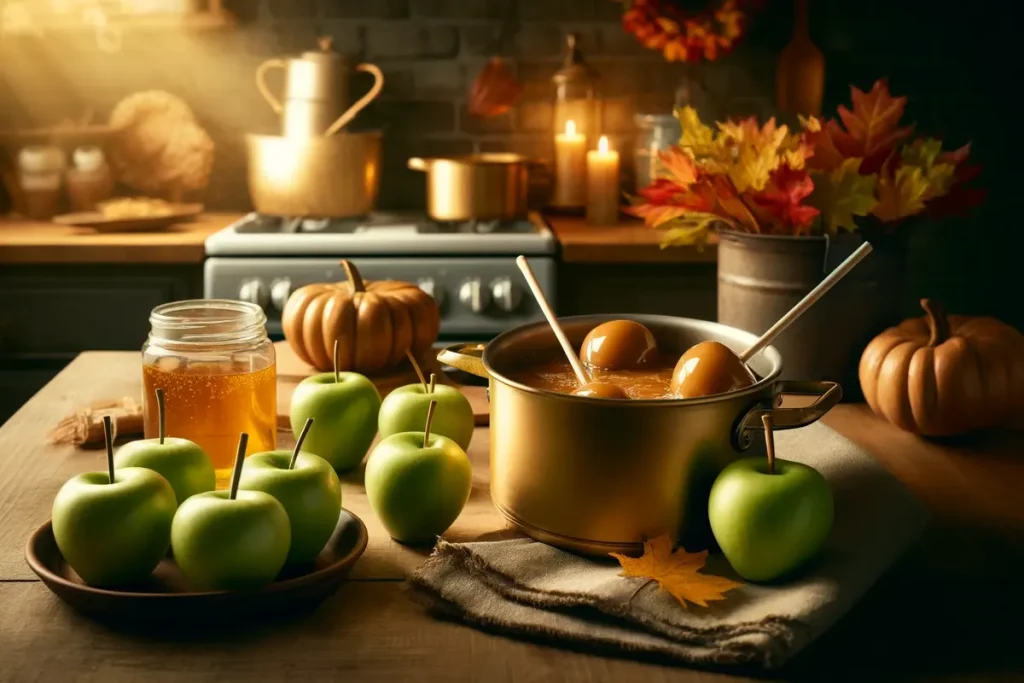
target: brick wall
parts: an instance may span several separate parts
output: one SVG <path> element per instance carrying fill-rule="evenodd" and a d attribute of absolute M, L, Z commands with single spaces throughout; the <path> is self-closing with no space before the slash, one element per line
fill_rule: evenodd
<path fill-rule="evenodd" d="M 385 91 L 357 118 L 357 126 L 385 131 L 385 157 L 381 203 L 387 207 L 422 207 L 424 190 L 423 176 L 405 169 L 408 156 L 509 150 L 540 157 L 551 156 L 552 76 L 559 66 L 568 32 L 580 33 L 582 50 L 601 76 L 604 130 L 623 154 L 624 182 L 628 184 L 634 135 L 633 115 L 638 111 L 668 112 L 683 69 L 642 48 L 621 26 L 621 4 L 610 0 L 236 0 L 230 4 L 242 20 L 238 30 L 186 35 L 126 31 L 120 54 L 101 54 L 88 34 L 58 34 L 42 39 L 2 38 L 0 67 L 8 92 L 1 115 L 8 124 L 49 121 L 92 107 L 102 117 L 119 98 L 137 89 L 164 88 L 187 99 L 218 143 L 217 169 L 207 202 L 214 207 L 239 208 L 249 205 L 244 184 L 242 133 L 275 131 L 276 118 L 257 93 L 252 75 L 261 60 L 314 48 L 319 35 L 332 35 L 338 52 L 379 65 L 385 74 Z M 715 108 L 728 113 L 770 113 L 772 48 L 747 44 L 738 54 L 701 70 Z M 500 52 L 509 58 L 525 88 L 519 106 L 507 115 L 484 120 L 467 115 L 465 103 L 469 85 L 495 50 L 503 27 L 509 36 Z M 352 95 L 366 91 L 370 77 L 359 74 L 351 85 Z"/>

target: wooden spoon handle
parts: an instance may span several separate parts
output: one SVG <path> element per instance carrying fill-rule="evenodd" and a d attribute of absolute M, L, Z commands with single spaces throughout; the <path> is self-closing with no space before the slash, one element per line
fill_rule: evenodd
<path fill-rule="evenodd" d="M 739 355 L 740 360 L 745 362 L 769 344 L 845 276 L 854 267 L 872 251 L 871 243 L 865 242 L 827 276 L 799 302 L 762 335 L 756 342 Z"/>
<path fill-rule="evenodd" d="M 537 302 L 553 331 L 581 385 L 587 384 L 590 380 L 572 346 L 558 322 L 525 256 L 519 255 L 516 260 L 517 265 L 521 271 Z"/>

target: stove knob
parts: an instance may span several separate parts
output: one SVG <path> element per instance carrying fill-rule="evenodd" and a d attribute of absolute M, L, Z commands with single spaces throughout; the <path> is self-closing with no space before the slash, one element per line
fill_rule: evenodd
<path fill-rule="evenodd" d="M 270 288 L 270 299 L 273 306 L 279 311 L 283 310 L 292 291 L 290 279 L 286 278 L 279 278 L 272 282 Z"/>
<path fill-rule="evenodd" d="M 459 301 L 474 314 L 479 314 L 485 311 L 489 304 L 489 291 L 484 287 L 479 278 L 471 278 L 464 281 L 460 287 L 459 292 Z"/>
<path fill-rule="evenodd" d="M 269 300 L 267 289 L 261 280 L 254 278 L 243 281 L 240 287 L 238 298 L 243 301 L 255 304 L 262 308 L 266 308 Z"/>
<path fill-rule="evenodd" d="M 519 306 L 521 298 L 521 291 L 507 276 L 494 279 L 490 284 L 491 295 L 498 308 L 507 313 L 511 313 Z"/>
<path fill-rule="evenodd" d="M 419 288 L 433 298 L 438 307 L 439 308 L 443 307 L 445 296 L 445 290 L 435 282 L 434 278 L 422 278 L 418 280 Z"/>

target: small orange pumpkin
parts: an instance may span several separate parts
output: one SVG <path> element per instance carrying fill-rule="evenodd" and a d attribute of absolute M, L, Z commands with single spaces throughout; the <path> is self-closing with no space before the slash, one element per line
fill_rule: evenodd
<path fill-rule="evenodd" d="M 282 324 L 285 337 L 298 357 L 323 373 L 333 369 L 333 346 L 338 341 L 338 370 L 371 375 L 398 366 L 410 351 L 417 357 L 429 349 L 439 336 L 440 313 L 432 297 L 412 283 L 397 281 L 364 282 L 355 266 L 345 259 L 340 262 L 346 274 L 347 282 L 310 284 L 297 289 L 288 299 L 282 313 Z"/>
<path fill-rule="evenodd" d="M 948 316 L 938 303 L 924 298 L 921 303 L 926 316 L 908 320 L 883 332 L 865 348 L 859 366 L 859 380 L 866 400 L 874 412 L 904 430 L 927 436 L 950 436 L 1003 425 L 1024 412 L 1024 335 L 1005 323 L 986 317 Z"/>

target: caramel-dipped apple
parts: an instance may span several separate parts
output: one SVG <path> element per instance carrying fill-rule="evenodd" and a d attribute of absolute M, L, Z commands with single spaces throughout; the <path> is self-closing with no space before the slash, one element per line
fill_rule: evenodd
<path fill-rule="evenodd" d="M 580 386 L 571 395 L 592 398 L 615 399 L 628 399 L 627 395 L 623 389 L 615 384 L 593 380 L 585 370 L 559 323 L 531 269 L 525 257 L 520 255 L 516 261 L 535 298 L 537 303 L 549 324 L 569 362 Z"/>
<path fill-rule="evenodd" d="M 589 367 L 612 370 L 629 370 L 641 368 L 657 361 L 657 344 L 651 331 L 640 323 L 630 320 L 613 320 L 598 325 L 589 332 L 582 345 L 580 356 L 583 363 Z"/>
<path fill-rule="evenodd" d="M 625 391 L 618 385 L 606 382 L 594 381 L 582 385 L 573 391 L 571 395 L 591 398 L 610 399 L 627 399 L 629 398 Z"/>
<path fill-rule="evenodd" d="M 671 392 L 680 398 L 694 398 L 730 392 L 752 385 L 755 380 L 746 366 L 732 350 L 717 341 L 704 341 L 693 346 L 680 358 L 674 369 L 671 386 Z"/>

